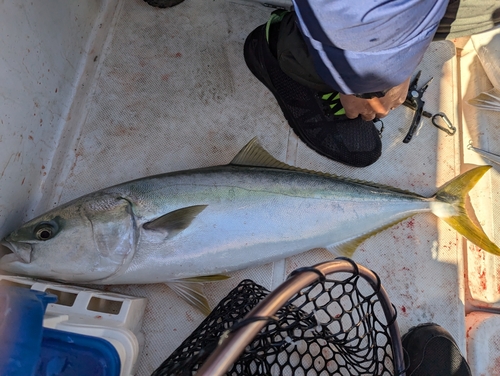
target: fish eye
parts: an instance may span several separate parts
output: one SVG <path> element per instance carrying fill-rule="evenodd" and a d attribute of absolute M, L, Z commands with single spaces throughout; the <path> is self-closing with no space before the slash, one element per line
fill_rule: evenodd
<path fill-rule="evenodd" d="M 56 230 L 53 225 L 52 225 L 48 223 L 41 223 L 35 230 L 35 235 L 38 240 L 45 241 L 51 239 L 55 234 Z"/>

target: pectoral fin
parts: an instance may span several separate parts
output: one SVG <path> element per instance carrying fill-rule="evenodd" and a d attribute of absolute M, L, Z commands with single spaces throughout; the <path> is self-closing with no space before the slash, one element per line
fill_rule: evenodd
<path fill-rule="evenodd" d="M 202 212 L 208 205 L 197 205 L 179 209 L 166 214 L 150 222 L 144 224 L 143 228 L 147 230 L 157 231 L 165 234 L 167 239 L 172 237 L 179 233 L 188 227 L 198 214 Z"/>
<path fill-rule="evenodd" d="M 211 275 L 207 276 L 195 277 L 176 280 L 165 283 L 184 300 L 207 316 L 210 314 L 211 310 L 203 290 L 203 282 L 210 282 L 228 279 L 230 277 L 223 275 Z"/>

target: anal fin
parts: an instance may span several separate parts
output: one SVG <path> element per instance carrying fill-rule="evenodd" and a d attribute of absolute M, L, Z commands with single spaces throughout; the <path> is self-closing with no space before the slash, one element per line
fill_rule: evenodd
<path fill-rule="evenodd" d="M 377 228 L 373 230 L 355 238 L 339 243 L 333 245 L 325 248 L 329 251 L 335 255 L 338 255 L 351 258 L 354 253 L 359 246 L 366 240 L 371 237 L 412 216 L 408 215 L 407 217 L 396 220 L 385 225 Z"/>

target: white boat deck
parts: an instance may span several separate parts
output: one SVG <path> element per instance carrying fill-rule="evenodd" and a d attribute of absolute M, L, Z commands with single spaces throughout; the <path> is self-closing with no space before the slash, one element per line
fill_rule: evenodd
<path fill-rule="evenodd" d="M 25 204 L 12 198 L 14 183 L 1 187 L 1 213 L 7 233 L 26 219 L 86 193 L 125 181 L 159 173 L 228 163 L 249 140 L 257 136 L 263 146 L 278 159 L 297 166 L 387 184 L 430 197 L 442 185 L 472 164 L 485 164 L 484 159 L 465 149 L 470 138 L 477 147 L 500 154 L 498 113 L 477 111 L 463 101 L 491 87 L 471 46 L 462 59 L 457 58 L 454 44 L 448 41 L 432 43 L 418 69 L 422 71 L 421 84 L 434 77 L 424 97 L 426 110 L 432 113 L 444 112 L 459 130 L 454 137 L 436 129 L 427 118 L 409 145 L 402 142 L 414 113 L 406 107 L 399 107 L 384 119 L 382 158 L 373 165 L 362 169 L 349 167 L 322 157 L 303 145 L 289 127 L 272 95 L 248 70 L 243 59 L 243 42 L 254 28 L 266 21 L 271 9 L 247 2 L 188 0 L 173 8 L 156 9 L 139 0 L 113 0 L 106 2 L 89 2 L 88 22 L 81 28 L 88 42 L 73 61 L 78 63 L 68 96 L 71 100 L 62 112 L 54 136 L 56 148 L 47 148 L 47 173 L 32 182 L 42 188 Z M 367 240 L 353 256 L 353 260 L 377 272 L 398 313 L 398 321 L 402 334 L 418 323 L 435 322 L 450 330 L 464 354 L 467 350 L 466 313 L 476 308 L 500 309 L 499 260 L 467 245 L 461 236 L 431 214 L 413 217 Z M 179 298 L 165 284 L 142 286 L 118 286 L 106 289 L 148 298 L 143 327 L 145 343 L 136 374 L 149 375 L 199 324 L 204 317 Z M 230 280 L 205 286 L 212 307 L 244 278 L 249 278 L 269 289 L 277 287 L 292 270 L 334 258 L 325 250 L 313 250 L 286 260 L 233 273 Z M 499 243 L 498 224 L 499 199 L 497 190 L 500 166 L 495 166 L 472 193 L 472 201 L 478 218 L 487 233 Z M 19 162 L 5 171 L 11 180 L 20 173 L 14 166 L 24 166 L 23 175 L 41 168 Z M 8 202 L 16 202 L 17 208 L 7 208 Z M 43 134 L 37 133 L 34 141 L 43 140 Z M 7 164 L 9 154 L 0 154 Z M 32 20 L 37 13 L 27 13 Z"/>

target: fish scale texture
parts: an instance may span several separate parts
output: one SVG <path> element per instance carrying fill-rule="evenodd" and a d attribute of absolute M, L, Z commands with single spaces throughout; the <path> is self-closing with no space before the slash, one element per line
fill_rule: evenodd
<path fill-rule="evenodd" d="M 457 138 L 448 137 L 436 129 L 425 119 L 421 129 L 408 145 L 401 143 L 411 123 L 412 111 L 401 106 L 384 119 L 382 157 L 368 168 L 356 169 L 324 158 L 302 144 L 291 130 L 273 96 L 249 71 L 243 58 L 243 44 L 249 33 L 268 19 L 269 8 L 221 0 L 187 0 L 172 8 L 162 9 L 150 7 L 143 0 L 119 1 L 107 40 L 102 51 L 93 51 L 90 61 L 98 54 L 98 72 L 93 81 L 85 84 L 93 86 L 78 139 L 68 156 L 69 173 L 61 178 L 61 203 L 98 189 L 129 180 L 159 173 L 228 163 L 247 142 L 256 136 L 264 147 L 279 160 L 304 168 L 390 185 L 428 196 L 459 172 Z M 461 241 L 457 234 L 431 215 L 418 215 L 377 235 L 362 244 L 352 259 L 378 273 L 398 313 L 398 320 L 402 333 L 420 322 L 435 321 L 450 331 L 463 350 L 465 345 L 461 279 Z M 136 375 L 150 375 L 203 320 L 203 316 L 188 306 L 163 284 L 147 286 L 118 286 L 106 288 L 129 294 L 147 297 L 149 301 L 144 320 L 145 343 Z M 456 67 L 453 48 L 446 42 L 433 43 L 421 64 L 423 82 L 432 75 L 434 79 L 425 94 L 426 110 L 433 113 L 443 110 L 456 124 L 454 75 Z M 205 286 L 212 308 L 243 279 L 248 278 L 269 289 L 274 289 L 293 269 L 332 259 L 332 255 L 324 250 L 313 250 L 285 261 L 231 273 L 232 279 Z"/>

